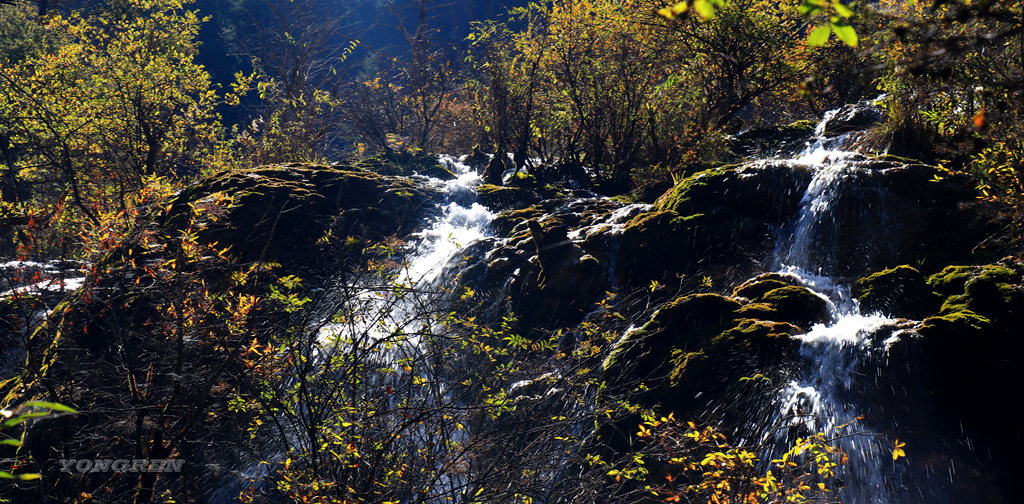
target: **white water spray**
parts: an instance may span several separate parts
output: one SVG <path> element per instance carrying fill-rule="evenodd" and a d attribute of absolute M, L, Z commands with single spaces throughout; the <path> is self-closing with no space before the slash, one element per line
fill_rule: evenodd
<path fill-rule="evenodd" d="M 865 315 L 851 295 L 849 286 L 835 280 L 829 262 L 838 260 L 834 250 L 840 230 L 834 211 L 844 181 L 869 174 L 858 162 L 858 154 L 840 149 L 849 138 L 825 139 L 822 135 L 825 123 L 833 115 L 827 114 L 816 130 L 816 140 L 792 162 L 810 167 L 814 173 L 800 203 L 800 210 L 789 240 L 781 241 L 773 260 L 778 271 L 795 276 L 804 286 L 830 299 L 831 322 L 814 326 L 805 334 L 797 337 L 801 342 L 800 354 L 804 365 L 800 375 L 783 387 L 776 399 L 776 420 L 771 424 L 780 424 L 811 433 L 821 432 L 830 437 L 839 438 L 838 445 L 849 455 L 849 463 L 839 476 L 845 485 L 840 491 L 843 501 L 852 504 L 889 502 L 891 470 L 884 463 L 889 454 L 881 439 L 862 423 L 846 426 L 872 406 L 862 401 L 857 389 L 866 362 L 885 353 L 897 334 L 879 342 L 875 336 L 898 321 L 877 313 Z M 766 433 L 764 441 L 773 436 L 782 442 L 790 429 Z M 868 430 L 864 435 L 847 435 Z"/>

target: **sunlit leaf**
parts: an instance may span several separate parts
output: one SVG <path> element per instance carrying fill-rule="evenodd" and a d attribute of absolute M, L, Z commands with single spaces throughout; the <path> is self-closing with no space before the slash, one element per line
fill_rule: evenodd
<path fill-rule="evenodd" d="M 55 411 L 65 412 L 72 413 L 77 413 L 77 410 L 65 405 L 53 402 L 36 401 L 25 402 L 24 406 L 29 407 L 42 408 L 49 409 Z"/>
<path fill-rule="evenodd" d="M 831 24 L 832 30 L 836 33 L 837 37 L 850 47 L 856 47 L 859 42 L 858 36 L 854 28 L 848 24 L 841 21 L 841 22 Z"/>
<path fill-rule="evenodd" d="M 697 13 L 701 15 L 703 18 L 708 19 L 713 18 L 715 14 L 715 8 L 713 4 L 710 0 L 694 0 L 693 7 Z"/>
<path fill-rule="evenodd" d="M 687 2 L 679 2 L 674 5 L 670 7 L 666 7 L 658 10 L 658 14 L 669 19 L 674 19 L 688 10 L 688 6 Z"/>
<path fill-rule="evenodd" d="M 832 5 L 838 15 L 844 18 L 850 18 L 855 14 L 854 11 L 842 3 L 838 1 L 834 1 Z"/>
<path fill-rule="evenodd" d="M 825 45 L 829 38 L 831 33 L 830 25 L 826 24 L 817 27 L 810 33 L 807 39 L 808 45 L 815 47 L 820 47 Z"/>

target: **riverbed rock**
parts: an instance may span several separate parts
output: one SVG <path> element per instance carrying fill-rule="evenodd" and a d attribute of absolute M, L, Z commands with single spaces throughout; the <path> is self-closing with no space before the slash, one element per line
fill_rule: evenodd
<path fill-rule="evenodd" d="M 445 180 L 455 179 L 455 174 L 440 161 L 437 156 L 419 150 L 415 151 L 395 150 L 358 161 L 351 166 L 355 168 L 383 175 L 408 177 L 414 175 L 420 175 Z"/>
<path fill-rule="evenodd" d="M 757 297 L 738 311 L 739 315 L 759 319 L 790 323 L 808 329 L 814 324 L 827 322 L 830 317 L 829 303 L 827 299 L 805 287 L 790 285 L 772 289 Z"/>
<path fill-rule="evenodd" d="M 862 131 L 881 121 L 885 116 L 884 110 L 868 102 L 863 102 L 855 104 L 848 104 L 826 115 L 821 133 L 826 136 L 832 136 L 853 131 Z"/>
<path fill-rule="evenodd" d="M 539 202 L 541 198 L 537 193 L 531 190 L 519 187 L 482 184 L 477 187 L 477 197 L 479 202 L 493 211 L 519 210 L 527 208 Z"/>
<path fill-rule="evenodd" d="M 795 276 L 784 273 L 771 272 L 761 274 L 744 282 L 732 290 L 732 296 L 750 299 L 760 299 L 763 295 L 769 291 L 782 287 L 797 285 L 800 284 Z"/>
<path fill-rule="evenodd" d="M 782 126 L 753 128 L 739 133 L 730 138 L 730 148 L 733 153 L 743 158 L 757 158 L 761 159 L 795 154 L 804 148 L 813 134 L 816 125 L 814 121 L 804 120 Z"/>
<path fill-rule="evenodd" d="M 863 278 L 854 283 L 852 294 L 859 299 L 862 312 L 878 312 L 912 318 L 921 318 L 934 311 L 938 306 L 939 299 L 931 290 L 924 276 L 915 268 L 908 265 L 901 265 L 896 267 L 877 272 Z"/>
<path fill-rule="evenodd" d="M 798 344 L 791 336 L 802 333 L 803 329 L 787 322 L 758 319 L 744 312 L 745 304 L 739 300 L 715 294 L 692 294 L 679 297 L 661 306 L 643 326 L 628 332 L 620 339 L 603 365 L 606 379 L 612 388 L 624 386 L 633 389 L 641 382 L 645 383 L 635 397 L 639 404 L 649 407 L 660 405 L 664 412 L 674 412 L 680 417 L 691 418 L 697 408 L 721 397 L 728 390 L 743 383 L 742 378 L 759 374 L 766 379 L 784 362 L 794 354 Z"/>
<path fill-rule="evenodd" d="M 917 340 L 908 340 L 904 353 L 916 352 L 917 370 L 940 415 L 954 423 L 958 434 L 973 439 L 986 449 L 997 468 L 1013 467 L 1024 444 L 1024 430 L 1016 417 L 997 412 L 1007 399 L 1007 393 L 1020 383 L 1020 355 L 1024 355 L 1024 341 L 1021 337 L 1021 322 L 1024 318 L 1024 264 L 1018 258 L 1007 258 L 996 263 L 979 265 L 951 265 L 928 278 L 927 284 L 941 299 L 941 306 L 921 322 L 916 331 L 921 337 Z M 892 355 L 899 362 L 906 362 L 906 355 Z"/>
<path fill-rule="evenodd" d="M 172 234 L 188 227 L 193 208 L 204 205 L 212 209 L 218 197 L 228 198 L 226 213 L 213 221 L 201 233 L 201 240 L 231 247 L 229 254 L 237 260 L 245 262 L 259 260 L 270 262 L 306 265 L 317 262 L 317 242 L 331 234 L 336 238 L 352 237 L 361 241 L 379 241 L 391 236 L 412 231 L 423 210 L 439 196 L 435 190 L 404 177 L 392 177 L 355 169 L 306 164 L 288 164 L 249 169 L 224 171 L 210 176 L 185 190 L 170 203 L 168 213 L 159 217 L 162 227 Z"/>

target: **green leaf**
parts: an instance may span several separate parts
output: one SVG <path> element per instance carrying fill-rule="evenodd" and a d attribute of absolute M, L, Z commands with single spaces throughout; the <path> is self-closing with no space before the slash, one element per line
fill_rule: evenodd
<path fill-rule="evenodd" d="M 18 425 L 32 418 L 44 417 L 50 414 L 47 412 L 31 412 L 16 416 L 7 421 L 2 424 L 3 428 L 13 427 Z"/>
<path fill-rule="evenodd" d="M 836 12 L 840 16 L 844 18 L 849 18 L 854 15 L 854 11 L 845 5 L 838 1 L 833 2 L 833 6 Z"/>
<path fill-rule="evenodd" d="M 857 34 L 853 27 L 844 22 L 839 23 L 831 23 L 832 30 L 836 33 L 837 37 L 850 47 L 857 47 L 859 40 Z"/>
<path fill-rule="evenodd" d="M 670 7 L 666 7 L 659 10 L 658 14 L 664 17 L 669 19 L 673 19 L 682 14 L 688 10 L 688 6 L 687 2 L 679 2 L 674 5 Z"/>
<path fill-rule="evenodd" d="M 798 12 L 803 16 L 808 17 L 813 16 L 819 13 L 823 10 L 823 3 L 819 0 L 805 0 L 798 8 Z"/>
<path fill-rule="evenodd" d="M 31 401 L 24 404 L 23 406 L 49 409 L 54 411 L 58 411 L 72 413 L 78 413 L 78 411 L 68 406 L 58 403 L 53 402 L 37 401 Z"/>
<path fill-rule="evenodd" d="M 827 23 L 814 29 L 809 35 L 807 39 L 808 45 L 815 47 L 820 47 L 825 45 L 829 38 L 830 34 L 830 27 Z"/>
<path fill-rule="evenodd" d="M 703 17 L 707 19 L 713 18 L 715 14 L 715 9 L 713 5 L 710 0 L 694 0 L 693 5 L 694 9 Z"/>
<path fill-rule="evenodd" d="M 17 478 L 23 481 L 37 480 L 41 478 L 41 474 L 35 473 L 26 473 L 17 475 Z"/>
<path fill-rule="evenodd" d="M 0 440 L 0 445 L 12 446 L 19 447 L 23 445 L 20 441 L 13 439 L 2 439 L 4 440 Z"/>

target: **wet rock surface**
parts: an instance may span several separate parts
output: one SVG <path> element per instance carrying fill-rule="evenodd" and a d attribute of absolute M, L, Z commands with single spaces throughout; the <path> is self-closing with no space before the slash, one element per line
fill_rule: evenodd
<path fill-rule="evenodd" d="M 202 231 L 204 241 L 231 245 L 231 255 L 241 262 L 257 260 L 305 265 L 318 262 L 310 255 L 316 250 L 315 243 L 332 230 L 336 236 L 349 236 L 364 240 L 380 240 L 389 236 L 411 232 L 423 209 L 438 196 L 436 191 L 409 178 L 388 176 L 347 168 L 302 164 L 290 164 L 224 172 L 216 174 L 189 188 L 172 201 L 167 215 L 159 217 L 160 225 L 172 233 L 187 226 L 194 205 L 212 202 L 215 195 L 222 195 L 230 199 L 226 214 Z"/>

